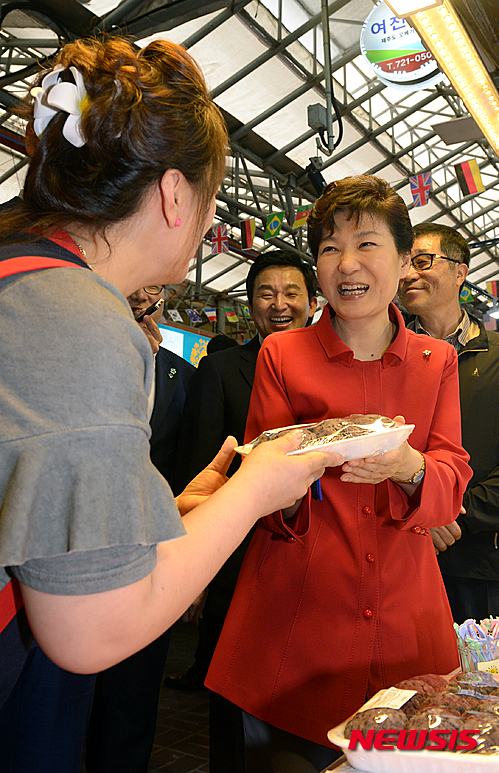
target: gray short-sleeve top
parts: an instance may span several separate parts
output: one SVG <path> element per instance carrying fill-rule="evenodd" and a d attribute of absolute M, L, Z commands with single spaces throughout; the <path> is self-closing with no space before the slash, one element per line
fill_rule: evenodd
<path fill-rule="evenodd" d="M 148 340 L 135 321 L 125 298 L 113 285 L 85 268 L 57 268 L 0 279 L 0 590 L 8 580 L 7 567 L 27 585 L 49 593 L 74 594 L 98 592 L 129 584 L 148 574 L 155 565 L 155 544 L 186 534 L 169 487 L 150 460 L 147 400 L 153 377 L 153 360 Z"/>

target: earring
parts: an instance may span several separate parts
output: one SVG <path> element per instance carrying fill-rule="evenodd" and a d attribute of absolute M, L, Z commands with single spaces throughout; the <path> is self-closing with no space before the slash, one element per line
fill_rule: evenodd
<path fill-rule="evenodd" d="M 179 218 L 177 218 L 174 224 L 174 227 L 180 227 L 182 224 L 182 220 Z"/>

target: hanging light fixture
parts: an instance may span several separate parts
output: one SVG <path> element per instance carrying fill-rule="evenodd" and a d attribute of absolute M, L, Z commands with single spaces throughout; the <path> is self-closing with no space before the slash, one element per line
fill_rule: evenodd
<path fill-rule="evenodd" d="M 430 0 L 384 0 L 396 15 L 405 18 L 410 17 L 410 21 L 436 60 L 495 152 L 499 157 L 499 94 L 473 43 L 464 28 L 460 19 L 452 7 L 450 0 L 436 0 L 429 6 Z"/>

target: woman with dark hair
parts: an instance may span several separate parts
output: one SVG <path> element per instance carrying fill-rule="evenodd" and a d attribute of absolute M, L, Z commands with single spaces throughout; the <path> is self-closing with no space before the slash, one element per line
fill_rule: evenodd
<path fill-rule="evenodd" d="M 178 619 L 244 537 L 256 519 L 304 494 L 311 482 L 340 457 L 321 453 L 292 458 L 284 455 L 301 441 L 296 433 L 263 449 L 226 484 L 225 471 L 233 455 L 234 440 L 228 440 L 214 462 L 174 501 L 169 485 L 150 462 L 147 405 L 153 377 L 153 360 L 149 343 L 125 300 L 138 287 L 181 282 L 214 215 L 216 190 L 223 176 L 227 136 L 221 115 L 211 100 L 199 69 L 186 50 L 166 41 L 153 42 L 138 53 L 127 40 L 117 39 L 72 42 L 60 51 L 50 72 L 41 75 L 33 91 L 29 130 L 34 147 L 21 203 L 0 217 L 0 412 L 2 457 L 0 467 L 0 628 L 0 707 L 5 703 L 19 675 L 28 643 L 22 603 L 37 643 L 58 666 L 75 672 L 93 673 L 104 669 L 144 647 Z"/>
<path fill-rule="evenodd" d="M 247 772 L 321 770 L 336 756 L 326 732 L 352 714 L 376 691 L 422 672 L 447 673 L 459 665 L 451 616 L 428 528 L 457 518 L 470 472 L 461 442 L 456 354 L 452 348 L 437 340 L 431 342 L 406 330 L 401 315 L 391 300 L 408 268 L 413 238 L 409 215 L 402 199 L 383 181 L 371 176 L 358 176 L 329 184 L 316 202 L 309 218 L 309 243 L 316 262 L 319 285 L 329 302 L 316 326 L 267 337 L 258 361 L 246 431 L 248 441 L 266 429 L 358 414 L 378 414 L 415 424 L 414 432 L 396 451 L 345 463 L 341 469 L 327 470 L 321 481 L 322 497 L 314 498 L 310 492 L 291 507 L 260 520 L 245 559 L 233 601 L 205 684 L 244 709 Z"/>

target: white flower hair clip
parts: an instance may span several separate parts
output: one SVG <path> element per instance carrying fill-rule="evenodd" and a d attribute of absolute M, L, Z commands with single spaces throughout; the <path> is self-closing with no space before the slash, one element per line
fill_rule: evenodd
<path fill-rule="evenodd" d="M 53 70 L 44 77 L 40 86 L 32 88 L 30 92 L 35 99 L 34 110 L 34 131 L 39 138 L 54 116 L 61 111 L 67 112 L 68 116 L 64 123 L 62 131 L 63 136 L 75 147 L 82 147 L 86 142 L 81 131 L 81 120 L 82 112 L 89 100 L 81 73 L 73 65 L 69 68 L 76 83 L 61 81 L 61 71 L 68 69 L 59 63 Z"/>

